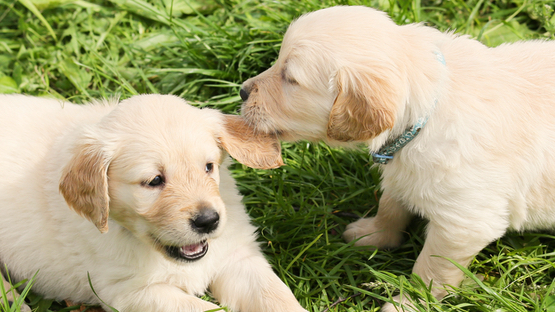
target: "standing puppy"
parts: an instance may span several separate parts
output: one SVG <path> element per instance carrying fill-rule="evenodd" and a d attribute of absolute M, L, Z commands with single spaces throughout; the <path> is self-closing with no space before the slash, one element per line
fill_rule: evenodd
<path fill-rule="evenodd" d="M 13 280 L 29 279 L 38 271 L 32 290 L 46 297 L 95 304 L 105 303 L 123 312 L 197 312 L 218 309 L 217 305 L 198 298 L 208 287 L 214 297 L 234 311 L 249 312 L 305 312 L 291 292 L 273 272 L 256 243 L 255 229 L 250 223 L 233 180 L 227 168 L 227 152 L 252 167 L 275 167 L 281 164 L 279 143 L 270 136 L 255 137 L 239 116 L 226 116 L 215 110 L 194 108 L 175 96 L 149 95 L 136 96 L 122 102 L 108 101 L 86 105 L 76 105 L 55 100 L 17 95 L 1 95 L 0 100 L 0 173 L 0 258 L 7 268 Z M 92 292 L 90 281 L 99 297 Z"/>
<path fill-rule="evenodd" d="M 467 266 L 479 251 L 510 229 L 519 231 L 552 228 L 555 223 L 555 42 L 535 41 L 521 42 L 490 48 L 465 36 L 461 37 L 418 24 L 398 26 L 385 14 L 367 7 L 333 7 L 305 15 L 292 23 L 284 37 L 279 57 L 273 67 L 244 83 L 241 91 L 243 116 L 259 130 L 277 135 L 284 140 L 323 140 L 333 145 L 354 146 L 364 142 L 374 155 L 374 162 L 381 164 L 383 193 L 377 215 L 351 223 L 343 235 L 347 242 L 358 238 L 357 245 L 370 245 L 382 248 L 399 246 L 403 232 L 414 213 L 429 220 L 426 241 L 413 269 L 426 283 L 433 281 L 433 293 L 438 299 L 447 294 L 444 286 L 460 284 L 464 274 L 442 256 Z M 388 304 L 383 310 L 392 312 L 393 306 Z"/>

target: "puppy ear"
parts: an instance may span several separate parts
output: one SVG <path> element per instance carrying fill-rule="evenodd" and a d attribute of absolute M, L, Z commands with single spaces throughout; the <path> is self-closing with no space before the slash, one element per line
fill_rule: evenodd
<path fill-rule="evenodd" d="M 63 171 L 59 186 L 59 189 L 69 206 L 78 213 L 94 223 L 101 233 L 108 232 L 109 203 L 107 169 L 108 171 L 108 160 L 102 151 L 100 143 L 96 142 L 86 142 L 78 145 L 72 158 Z"/>
<path fill-rule="evenodd" d="M 382 78 L 362 73 L 349 72 L 347 69 L 341 69 L 337 75 L 337 82 L 338 94 L 332 107 L 329 118 L 327 129 L 328 138 L 335 140 L 344 142 L 355 141 L 366 141 L 393 127 L 395 119 L 397 100 L 395 89 L 387 78 Z"/>
<path fill-rule="evenodd" d="M 224 115 L 224 130 L 220 138 L 222 147 L 234 158 L 241 163 L 253 168 L 262 169 L 268 169 L 277 168 L 283 165 L 283 161 L 281 157 L 281 147 L 276 135 L 257 132 L 245 122 L 245 120 L 239 116 L 231 115 Z"/>

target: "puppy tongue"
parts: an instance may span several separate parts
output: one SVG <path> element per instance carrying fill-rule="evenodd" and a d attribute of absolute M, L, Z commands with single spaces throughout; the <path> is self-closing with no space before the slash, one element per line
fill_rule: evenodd
<path fill-rule="evenodd" d="M 181 248 L 182 252 L 186 255 L 193 255 L 201 252 L 203 248 L 203 244 L 198 243 L 200 244 L 195 244 L 184 246 Z"/>
<path fill-rule="evenodd" d="M 208 245 L 206 241 L 200 243 L 183 246 L 179 249 L 181 253 L 185 258 L 192 259 L 204 256 L 207 250 Z"/>

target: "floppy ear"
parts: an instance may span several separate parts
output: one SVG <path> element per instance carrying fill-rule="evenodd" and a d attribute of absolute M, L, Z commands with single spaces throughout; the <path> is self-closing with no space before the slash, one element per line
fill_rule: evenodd
<path fill-rule="evenodd" d="M 109 202 L 107 173 L 109 161 L 102 151 L 101 146 L 98 142 L 87 142 L 78 145 L 72 158 L 63 171 L 59 186 L 59 189 L 69 206 L 78 213 L 94 223 L 102 234 L 108 231 Z"/>
<path fill-rule="evenodd" d="M 396 109 L 398 99 L 392 82 L 385 78 L 374 77 L 368 74 L 348 72 L 344 67 L 337 74 L 337 82 L 338 94 L 332 107 L 329 118 L 327 129 L 327 136 L 331 139 L 344 142 L 355 141 L 366 141 L 393 127 L 395 119 Z"/>
<path fill-rule="evenodd" d="M 234 158 L 241 163 L 253 168 L 262 169 L 268 169 L 277 168 L 283 165 L 283 161 L 281 157 L 281 148 L 280 143 L 275 134 L 268 134 L 257 132 L 244 121 L 243 117 L 232 115 L 224 115 L 224 129 L 220 139 L 222 147 Z"/>

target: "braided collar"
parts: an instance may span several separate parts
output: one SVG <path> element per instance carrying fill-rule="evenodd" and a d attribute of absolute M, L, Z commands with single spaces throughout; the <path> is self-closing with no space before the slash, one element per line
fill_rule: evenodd
<path fill-rule="evenodd" d="M 425 125 L 430 117 L 430 113 L 425 116 L 418 119 L 417 122 L 398 137 L 384 146 L 376 153 L 372 154 L 374 164 L 375 163 L 382 164 L 386 164 L 392 159 L 394 154 L 406 145 L 416 137 L 420 131 Z M 446 64 L 444 57 L 442 53 L 438 51 L 434 51 L 435 56 L 436 54 L 436 59 L 444 65 Z M 432 109 L 437 105 L 437 99 L 436 99 Z"/>
<path fill-rule="evenodd" d="M 408 129 L 402 134 L 394 140 L 388 144 L 382 147 L 377 153 L 373 153 L 372 155 L 374 163 L 386 164 L 393 158 L 393 154 L 397 152 L 415 138 L 427 122 L 430 115 L 419 118 L 417 122 L 412 127 Z"/>

